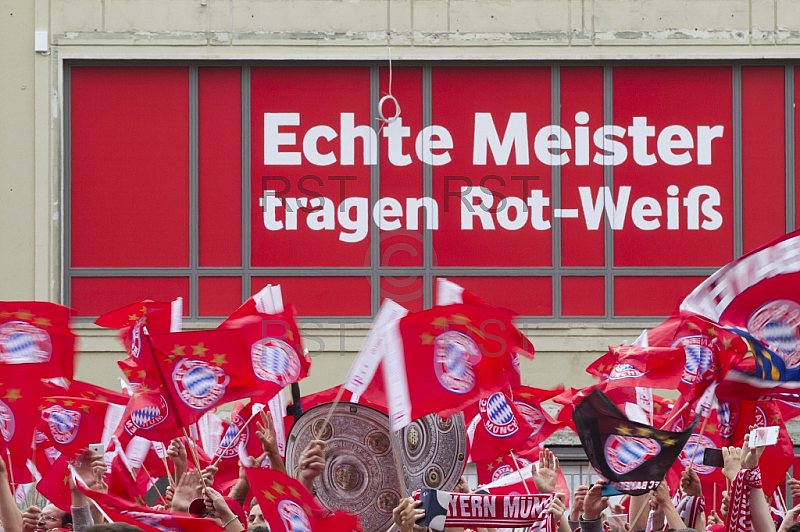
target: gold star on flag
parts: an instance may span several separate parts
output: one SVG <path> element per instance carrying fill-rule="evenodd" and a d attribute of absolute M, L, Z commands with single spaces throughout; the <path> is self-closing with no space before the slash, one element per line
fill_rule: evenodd
<path fill-rule="evenodd" d="M 676 444 L 677 442 L 677 440 L 672 438 L 665 438 L 661 441 L 663 442 L 664 446 L 672 446 Z"/>
<path fill-rule="evenodd" d="M 46 398 L 45 401 L 49 403 L 56 403 L 57 401 L 56 399 L 52 398 Z"/>
<path fill-rule="evenodd" d="M 170 352 L 177 357 L 178 356 L 185 356 L 185 352 L 184 351 L 186 346 L 178 345 L 180 344 L 175 344 L 173 350 Z"/>
<path fill-rule="evenodd" d="M 143 313 L 141 314 L 143 315 L 147 314 L 148 309 L 147 308 L 144 304 L 140 309 L 139 312 Z"/>
<path fill-rule="evenodd" d="M 702 328 L 698 325 L 692 322 L 691 321 L 688 325 L 689 329 L 698 331 Z"/>
<path fill-rule="evenodd" d="M 432 326 L 443 329 L 447 329 L 450 323 L 448 319 L 443 317 L 436 317 L 431 323 Z"/>
<path fill-rule="evenodd" d="M 294 497 L 299 499 L 300 498 L 300 494 L 295 488 L 290 486 L 288 489 L 289 493 Z"/>
<path fill-rule="evenodd" d="M 273 490 L 277 493 L 282 495 L 286 493 L 285 492 L 284 486 L 276 481 L 274 481 L 272 486 L 271 486 Z"/>
<path fill-rule="evenodd" d="M 198 344 L 194 345 L 191 346 L 192 350 L 192 354 L 195 355 L 205 358 L 205 354 L 209 349 L 204 346 L 204 342 L 199 342 Z"/>
<path fill-rule="evenodd" d="M 628 436 L 632 434 L 633 432 L 632 428 L 627 426 L 621 425 L 615 429 L 618 434 L 620 434 Z"/>
<path fill-rule="evenodd" d="M 516 395 L 523 398 L 528 398 L 533 397 L 533 394 L 532 394 L 528 392 L 523 392 Z"/>
<path fill-rule="evenodd" d="M 709 327 L 706 332 L 707 332 L 708 336 L 713 337 L 717 336 L 718 334 L 717 330 L 712 326 L 713 327 Z"/>
<path fill-rule="evenodd" d="M 95 399 L 98 401 L 103 402 L 108 402 L 108 399 L 103 395 L 97 395 Z"/>
<path fill-rule="evenodd" d="M 130 379 L 132 371 L 131 369 L 127 368 L 123 369 L 122 370 L 123 373 L 127 379 Z"/>
<path fill-rule="evenodd" d="M 294 341 L 293 332 L 291 329 L 287 329 L 286 332 L 286 336 L 290 342 L 292 342 Z"/>
<path fill-rule="evenodd" d="M 65 486 L 69 483 L 70 476 L 68 473 L 63 479 L 62 481 Z"/>
<path fill-rule="evenodd" d="M 34 324 L 40 327 L 49 327 L 52 325 L 50 319 L 43 317 L 38 317 L 33 320 Z"/>
<path fill-rule="evenodd" d="M 21 320 L 26 321 L 30 321 L 34 316 L 30 311 L 21 309 L 16 312 L 16 317 Z"/>
<path fill-rule="evenodd" d="M 483 339 L 485 339 L 486 338 L 483 332 L 479 329 L 475 327 L 470 324 L 467 324 L 467 327 L 472 335 L 477 336 Z"/>
<path fill-rule="evenodd" d="M 779 422 L 778 416 L 774 414 L 771 414 L 771 422 L 777 425 Z"/>
<path fill-rule="evenodd" d="M 306 503 L 303 504 L 303 509 L 306 514 L 306 515 L 310 515 L 312 512 L 312 508 L 311 510 L 310 506 Z"/>
<path fill-rule="evenodd" d="M 68 406 L 70 407 L 74 405 L 75 404 L 73 400 L 68 399 L 63 402 L 64 406 Z"/>
<path fill-rule="evenodd" d="M 0 318 L 8 318 L 13 316 L 13 313 L 7 311 L 3 311 L 1 312 L 0 313 Z"/>
<path fill-rule="evenodd" d="M 136 314 L 132 314 L 128 315 L 128 320 L 131 321 L 135 321 L 137 320 L 139 316 Z"/>
<path fill-rule="evenodd" d="M 137 392 L 141 395 L 147 392 L 151 391 L 151 389 L 143 383 L 141 384 L 140 384 L 137 390 Z"/>
<path fill-rule="evenodd" d="M 653 434 L 651 429 L 644 427 L 637 427 L 636 432 L 638 436 L 649 437 Z"/>
<path fill-rule="evenodd" d="M 143 379 L 147 376 L 146 371 L 142 370 L 140 370 L 137 374 L 138 378 Z"/>
<path fill-rule="evenodd" d="M 656 402 L 654 402 L 653 407 L 655 411 L 660 412 L 662 408 L 662 406 L 660 403 Z"/>
<path fill-rule="evenodd" d="M 3 398 L 7 399 L 12 402 L 22 398 L 21 391 L 21 389 L 9 389 L 7 393 Z"/>
<path fill-rule="evenodd" d="M 498 464 L 502 464 L 503 463 L 503 459 L 502 457 L 498 457 L 496 460 L 496 461 Z"/>
<path fill-rule="evenodd" d="M 420 335 L 420 339 L 422 343 L 422 345 L 432 345 L 434 341 L 435 337 L 427 332 L 425 332 Z"/>
<path fill-rule="evenodd" d="M 717 433 L 717 427 L 713 426 L 714 425 L 709 424 L 706 429 L 706 430 L 709 434 L 713 435 Z"/>
<path fill-rule="evenodd" d="M 273 502 L 276 500 L 276 496 L 269 491 L 265 489 L 266 490 L 262 490 L 262 493 L 265 498 L 271 502 Z"/>
<path fill-rule="evenodd" d="M 468 317 L 462 314 L 454 314 L 456 315 L 451 315 L 451 319 L 452 319 L 454 323 L 463 324 L 469 324 L 471 321 Z"/>
<path fill-rule="evenodd" d="M 84 404 L 79 407 L 79 409 L 88 414 L 89 412 L 90 407 L 88 404 Z"/>
<path fill-rule="evenodd" d="M 729 338 L 724 338 L 722 341 L 723 348 L 725 349 L 729 349 L 732 345 L 732 340 Z"/>
<path fill-rule="evenodd" d="M 218 366 L 221 366 L 229 362 L 226 359 L 226 354 L 222 353 L 224 354 L 214 354 L 212 358 L 213 358 L 212 363 Z"/>
<path fill-rule="evenodd" d="M 489 472 L 493 471 L 494 468 L 493 467 L 490 462 L 490 464 L 487 465 L 487 469 Z"/>

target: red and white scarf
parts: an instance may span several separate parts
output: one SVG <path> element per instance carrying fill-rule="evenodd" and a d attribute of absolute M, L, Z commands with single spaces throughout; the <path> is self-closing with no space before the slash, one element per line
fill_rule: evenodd
<path fill-rule="evenodd" d="M 730 490 L 730 500 L 725 532 L 752 532 L 752 526 L 749 493 L 751 489 L 762 487 L 760 467 L 749 470 L 747 469 L 742 469 L 731 483 Z"/>
<path fill-rule="evenodd" d="M 555 496 L 553 494 L 509 495 L 502 496 L 498 495 L 469 494 L 449 493 L 450 499 L 447 514 L 445 520 L 445 527 L 466 527 L 470 528 L 487 527 L 501 527 L 505 528 L 530 527 L 531 532 L 556 532 L 557 527 L 552 515 L 547 513 L 547 509 Z M 419 491 L 414 496 L 419 499 Z"/>

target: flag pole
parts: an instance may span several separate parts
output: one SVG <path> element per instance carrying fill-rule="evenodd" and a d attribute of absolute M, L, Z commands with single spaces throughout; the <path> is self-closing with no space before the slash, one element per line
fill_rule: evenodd
<path fill-rule="evenodd" d="M 332 416 L 336 406 L 340 401 L 345 389 L 344 383 L 339 388 L 339 389 L 331 406 L 322 424 L 318 426 L 320 431 L 323 431 L 329 422 Z M 314 437 L 317 438 L 318 434 L 314 434 Z"/>
<path fill-rule="evenodd" d="M 190 447 L 191 453 L 196 467 L 200 476 L 200 480 L 202 484 L 204 489 L 208 487 L 202 474 L 202 470 L 196 449 L 196 443 L 189 435 L 186 427 L 182 427 L 183 432 L 187 440 L 187 447 Z"/>
<path fill-rule="evenodd" d="M 7 461 L 7 467 L 9 478 L 11 485 L 12 493 L 16 499 L 16 484 L 14 479 L 13 470 L 11 459 L 10 450 L 6 447 Z"/>
<path fill-rule="evenodd" d="M 405 498 L 408 494 L 403 469 L 400 460 L 400 444 L 398 438 L 398 431 L 390 430 L 392 434 L 392 452 L 395 464 L 395 466 L 403 496 Z"/>
<path fill-rule="evenodd" d="M 169 467 L 166 456 L 162 456 L 160 457 L 165 468 L 166 474 L 167 477 L 171 487 L 175 488 L 175 481 L 171 474 L 170 475 Z M 162 443 L 162 447 L 163 445 L 163 441 Z"/>
<path fill-rule="evenodd" d="M 593 469 L 593 465 L 592 467 L 591 463 L 587 469 L 587 472 L 584 483 L 587 487 L 589 487 L 589 483 Z"/>
<path fill-rule="evenodd" d="M 509 453 L 514 463 L 516 469 L 519 475 L 526 492 L 530 495 L 531 493 L 525 481 L 524 477 L 514 453 L 513 450 L 509 450 Z"/>
<path fill-rule="evenodd" d="M 785 500 L 779 486 L 776 489 L 777 492 L 782 505 L 783 505 L 785 511 L 788 511 L 788 509 L 786 505 Z"/>
<path fill-rule="evenodd" d="M 644 511 L 645 508 L 649 508 L 649 504 L 645 503 L 640 506 L 640 508 L 638 512 L 637 512 L 636 516 L 633 520 L 629 522 L 629 525 L 627 529 L 627 532 L 632 532 L 635 525 L 635 524 L 642 515 Z"/>
<path fill-rule="evenodd" d="M 163 495 L 160 491 L 155 481 L 144 464 L 143 462 L 141 467 L 152 484 L 162 502 L 164 503 L 165 508 L 169 508 L 171 506 L 167 502 Z"/>
<path fill-rule="evenodd" d="M 247 426 L 261 411 L 256 410 L 258 411 L 254 411 L 244 424 L 239 430 L 234 437 L 222 451 L 213 463 L 212 466 L 216 467 L 222 459 L 222 454 L 230 448 L 238 439 Z"/>
<path fill-rule="evenodd" d="M 699 440 L 697 443 L 696 441 L 694 452 L 690 462 L 690 468 L 694 465 L 696 457 L 700 448 Z M 704 432 L 707 424 L 710 417 L 710 411 L 709 415 L 705 417 L 698 435 L 698 441 Z"/>
<path fill-rule="evenodd" d="M 712 512 L 716 512 L 716 508 L 717 490 L 717 484 L 715 481 L 712 485 L 713 489 L 712 494 Z"/>
<path fill-rule="evenodd" d="M 663 430 L 673 421 L 688 407 L 690 403 L 684 403 L 684 405 L 673 414 L 670 417 L 660 428 L 660 430 Z"/>

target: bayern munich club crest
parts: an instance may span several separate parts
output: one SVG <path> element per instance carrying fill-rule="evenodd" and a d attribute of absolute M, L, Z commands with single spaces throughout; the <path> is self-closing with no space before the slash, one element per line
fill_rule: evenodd
<path fill-rule="evenodd" d="M 0 434 L 5 441 L 9 442 L 14 435 L 16 426 L 15 419 L 13 412 L 7 404 L 0 399 Z"/>
<path fill-rule="evenodd" d="M 295 502 L 291 500 L 283 500 L 278 503 L 277 508 L 280 517 L 287 531 L 294 532 L 311 532 L 311 527 L 309 519 L 304 510 Z"/>
<path fill-rule="evenodd" d="M 660 444 L 654 440 L 649 438 L 616 435 L 612 435 L 607 438 L 604 447 L 604 452 L 606 460 L 609 466 L 616 474 L 621 475 L 628 473 L 634 470 L 650 459 L 656 456 L 660 452 L 661 448 Z"/>
<path fill-rule="evenodd" d="M 453 393 L 462 394 L 469 392 L 474 388 L 476 381 L 474 367 L 481 358 L 481 352 L 474 340 L 465 334 L 457 331 L 447 331 L 434 338 L 434 368 L 437 378 L 442 386 Z"/>
<path fill-rule="evenodd" d="M 800 364 L 800 304 L 790 300 L 773 300 L 762 306 L 753 313 L 748 320 L 747 329 L 753 336 L 772 350 L 782 359 L 787 369 L 797 368 Z"/>
<path fill-rule="evenodd" d="M 713 359 L 712 340 L 706 336 L 701 335 L 683 337 L 673 343 L 673 347 L 683 347 L 686 357 L 686 361 L 683 373 L 681 379 L 683 383 L 691 385 L 708 380 L 714 375 L 709 372 L 713 363 Z"/>
<path fill-rule="evenodd" d="M 167 401 L 163 395 L 159 395 L 158 404 L 148 405 L 133 411 L 125 422 L 124 427 L 127 432 L 132 435 L 139 430 L 148 430 L 160 424 L 167 419 L 169 412 Z"/>
<path fill-rule="evenodd" d="M 720 402 L 718 406 L 717 413 L 719 428 L 719 435 L 723 438 L 727 438 L 731 436 L 736 428 L 739 418 L 739 411 L 735 403 L 724 402 Z"/>
<path fill-rule="evenodd" d="M 301 367 L 300 359 L 295 349 L 286 342 L 280 339 L 268 337 L 257 341 L 251 347 L 251 361 L 254 372 L 257 378 L 263 381 L 271 382 L 283 387 L 296 381 L 300 375 Z"/>
<path fill-rule="evenodd" d="M 241 415 L 237 414 L 231 417 L 231 422 L 223 436 L 214 457 L 221 457 L 227 459 L 239 456 L 239 448 L 242 443 L 246 444 L 249 438 L 250 427 L 246 425 L 247 421 Z"/>
<path fill-rule="evenodd" d="M 636 378 L 645 375 L 645 373 L 640 371 L 633 366 L 629 364 L 621 363 L 617 363 L 611 371 L 608 378 L 610 380 L 619 380 L 627 378 Z"/>
<path fill-rule="evenodd" d="M 10 321 L 0 325 L 0 362 L 7 364 L 40 363 L 48 362 L 52 354 L 52 346 L 49 334 L 43 330 L 26 322 L 18 321 Z"/>
<path fill-rule="evenodd" d="M 487 431 L 493 436 L 501 438 L 508 437 L 516 433 L 519 429 L 519 424 L 504 394 L 499 392 L 492 395 L 487 399 L 480 399 L 480 408 L 485 412 L 484 425 Z"/>
<path fill-rule="evenodd" d="M 179 395 L 186 405 L 197 410 L 208 408 L 217 402 L 223 397 L 230 378 L 220 367 L 198 360 L 182 359 L 173 370 L 172 378 Z"/>
<path fill-rule="evenodd" d="M 141 319 L 135 322 L 131 329 L 131 340 L 130 355 L 136 358 L 139 358 L 141 352 L 142 332 L 143 327 Z"/>
<path fill-rule="evenodd" d="M 705 449 L 710 448 L 716 448 L 715 444 L 710 438 L 704 435 L 695 433 L 691 435 L 684 447 L 679 455 L 678 459 L 685 468 L 691 465 L 693 470 L 700 475 L 707 475 L 713 472 L 716 468 L 703 464 L 703 458 Z"/>
<path fill-rule="evenodd" d="M 526 403 L 515 401 L 514 403 L 519 413 L 533 429 L 532 436 L 537 435 L 543 428 L 546 422 L 544 416 L 540 410 Z"/>
<path fill-rule="evenodd" d="M 508 475 L 514 474 L 514 475 L 518 474 L 516 468 L 508 464 L 504 464 L 500 466 L 493 472 L 491 482 L 497 481 L 497 480 Z M 521 457 L 517 457 L 517 461 L 519 465 L 521 471 L 527 470 L 531 465 L 533 463 L 526 459 Z"/>
<path fill-rule="evenodd" d="M 60 405 L 53 405 L 43 410 L 40 417 L 47 423 L 53 441 L 59 444 L 69 444 L 77 435 L 81 417 L 81 413 L 77 411 L 65 409 Z"/>

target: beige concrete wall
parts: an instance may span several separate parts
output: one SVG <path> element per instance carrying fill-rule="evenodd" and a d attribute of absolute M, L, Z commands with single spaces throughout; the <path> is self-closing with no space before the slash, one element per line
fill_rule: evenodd
<path fill-rule="evenodd" d="M 216 59 L 388 59 L 388 43 L 394 59 L 571 60 L 745 58 L 800 58 L 800 3 L 795 0 L 109 0 L 0 0 L 0 299 L 35 299 L 59 301 L 61 290 L 61 137 L 62 61 L 67 58 Z M 524 379 L 532 385 L 546 387 L 562 382 L 575 387 L 590 382 L 583 368 L 609 344 L 636 337 L 641 327 L 612 325 L 570 326 L 540 325 L 527 329 L 539 353 L 533 362 L 523 361 Z M 338 330 L 332 332 L 303 390 L 313 391 L 341 382 L 367 328 L 363 325 L 345 327 L 344 347 Z M 116 386 L 116 362 L 122 351 L 109 332 L 83 326 L 78 377 L 109 386 Z M 48 31 L 49 53 L 34 53 L 35 30 Z"/>

